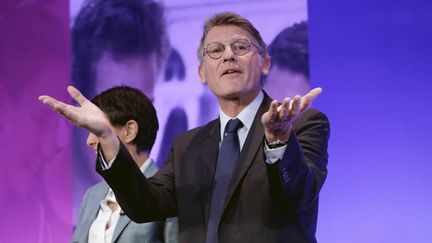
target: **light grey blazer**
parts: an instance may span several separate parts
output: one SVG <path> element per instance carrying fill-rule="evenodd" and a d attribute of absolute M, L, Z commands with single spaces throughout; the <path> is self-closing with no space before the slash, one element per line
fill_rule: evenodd
<path fill-rule="evenodd" d="M 177 218 L 170 218 L 166 220 L 159 221 L 155 221 L 147 223 L 138 224 L 130 220 L 125 214 L 120 216 L 113 234 L 112 243 L 160 243 L 164 242 L 169 243 L 178 243 L 178 231 Z M 83 199 L 80 210 L 79 220 L 72 238 L 72 243 L 87 243 L 89 232 L 91 225 L 96 218 L 100 207 L 100 203 L 107 195 L 109 188 L 108 184 L 104 181 L 103 181 L 89 188 L 86 192 Z M 151 177 L 156 173 L 158 169 L 152 160 L 143 173 L 147 177 Z"/>

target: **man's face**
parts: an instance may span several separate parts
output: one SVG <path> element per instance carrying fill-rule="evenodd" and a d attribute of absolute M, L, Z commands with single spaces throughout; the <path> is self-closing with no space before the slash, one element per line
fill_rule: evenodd
<path fill-rule="evenodd" d="M 156 54 L 151 54 L 145 57 L 139 56 L 126 57 L 119 59 L 114 58 L 109 52 L 105 52 L 96 64 L 95 69 L 96 79 L 95 92 L 98 94 L 107 89 L 116 86 L 124 84 L 138 89 L 142 91 L 151 99 L 153 99 L 154 88 L 157 77 L 157 68 L 158 70 Z"/>
<path fill-rule="evenodd" d="M 270 71 L 267 77 L 265 89 L 271 97 L 279 101 L 283 101 L 284 98 L 287 97 L 293 98 L 295 95 L 299 95 L 303 96 L 309 92 L 310 88 L 309 81 L 305 75 L 287 70 L 279 68 L 278 66 L 274 66 Z"/>
<path fill-rule="evenodd" d="M 261 88 L 260 80 L 261 74 L 267 74 L 270 64 L 268 57 L 264 58 L 261 57 L 256 47 L 251 43 L 249 52 L 241 56 L 236 55 L 231 48 L 230 44 L 240 39 L 246 39 L 256 44 L 256 41 L 247 31 L 232 25 L 226 26 L 218 26 L 211 28 L 206 37 L 204 43 L 204 47 L 213 42 L 219 42 L 225 45 L 225 50 L 222 56 L 218 59 L 212 59 L 208 54 L 203 57 L 203 65 L 199 67 L 199 72 L 202 82 L 208 84 L 210 89 L 219 100 L 234 100 L 243 97 L 251 98 L 255 97 Z"/>

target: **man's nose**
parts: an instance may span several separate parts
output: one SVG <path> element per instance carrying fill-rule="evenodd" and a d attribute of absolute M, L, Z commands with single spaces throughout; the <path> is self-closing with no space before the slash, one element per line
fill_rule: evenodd
<path fill-rule="evenodd" d="M 87 145 L 91 147 L 95 150 L 97 150 L 98 140 L 94 134 L 90 133 L 89 134 L 86 141 Z"/>
<path fill-rule="evenodd" d="M 223 54 L 223 59 L 224 63 L 226 61 L 234 61 L 236 59 L 237 55 L 235 54 L 230 46 L 227 46 L 225 49 L 224 53 Z"/>

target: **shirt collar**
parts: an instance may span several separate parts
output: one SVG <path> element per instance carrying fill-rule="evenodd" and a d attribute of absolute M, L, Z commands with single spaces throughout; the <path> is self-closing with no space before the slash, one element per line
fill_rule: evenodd
<path fill-rule="evenodd" d="M 252 125 L 253 121 L 258 110 L 261 104 L 264 97 L 263 93 L 264 92 L 260 91 L 256 98 L 237 115 L 237 117 L 231 117 L 226 114 L 220 109 L 219 110 L 219 116 L 221 127 L 221 141 L 222 139 L 224 130 L 226 125 L 230 119 L 234 119 L 237 118 L 243 123 L 243 127 L 249 130 Z"/>
<path fill-rule="evenodd" d="M 144 173 L 144 170 L 145 172 L 148 167 L 149 167 L 153 160 L 149 157 L 148 158 L 143 164 L 140 168 L 141 172 Z"/>

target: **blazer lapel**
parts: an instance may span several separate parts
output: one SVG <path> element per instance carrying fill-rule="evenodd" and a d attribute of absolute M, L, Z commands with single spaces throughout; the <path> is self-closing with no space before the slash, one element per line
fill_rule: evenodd
<path fill-rule="evenodd" d="M 117 223 L 114 231 L 113 234 L 112 242 L 116 242 L 116 241 L 124 229 L 131 221 L 131 219 L 125 215 L 123 214 L 121 214 Z M 148 178 L 154 175 L 158 170 L 157 166 L 156 165 L 152 159 L 149 164 L 143 172 L 144 175 Z"/>
<path fill-rule="evenodd" d="M 217 160 L 219 146 L 220 134 L 220 123 L 218 119 L 210 123 L 206 133 L 204 134 L 203 138 L 199 141 L 201 145 L 200 147 L 205 148 L 205 149 L 198 151 L 199 164 L 201 179 L 202 198 L 203 208 L 204 221 L 207 225 L 208 220 L 210 207 L 211 199 L 213 188 L 214 178 Z"/>
<path fill-rule="evenodd" d="M 266 93 L 262 102 L 259 108 L 253 122 L 250 130 L 247 137 L 244 145 L 238 159 L 231 184 L 223 210 L 225 210 L 233 195 L 240 182 L 245 175 L 247 171 L 256 157 L 260 147 L 263 145 L 264 134 L 264 130 L 261 122 L 261 118 L 263 114 L 267 111 L 271 101 L 270 97 Z"/>
<path fill-rule="evenodd" d="M 126 215 L 122 214 L 119 218 L 113 233 L 112 242 L 116 242 L 117 238 L 119 237 L 121 233 L 124 229 L 130 222 L 131 221 Z"/>
<path fill-rule="evenodd" d="M 95 192 L 94 197 L 91 197 L 95 200 L 93 201 L 95 202 L 91 203 L 91 207 L 89 211 L 89 213 L 93 221 L 96 218 L 100 208 L 100 204 L 102 200 L 104 200 L 108 192 L 109 188 L 108 184 L 105 183 L 107 182 L 102 182 L 103 184 L 100 189 Z"/>
<path fill-rule="evenodd" d="M 100 182 L 103 183 L 101 187 L 96 190 L 95 190 L 94 194 L 90 197 L 89 198 L 90 201 L 88 202 L 89 208 L 85 211 L 87 211 L 86 216 L 86 225 L 81 228 L 86 229 L 85 233 L 83 232 L 80 243 L 81 242 L 87 242 L 88 240 L 89 230 L 93 222 L 96 218 L 98 214 L 100 207 L 100 202 L 105 198 L 107 194 L 109 189 L 108 185 L 104 182 Z"/>

